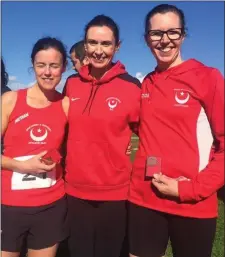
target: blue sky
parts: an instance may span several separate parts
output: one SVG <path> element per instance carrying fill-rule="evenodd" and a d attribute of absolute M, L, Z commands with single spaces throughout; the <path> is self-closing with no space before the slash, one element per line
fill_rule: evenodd
<path fill-rule="evenodd" d="M 84 26 L 95 16 L 99 14 L 104 14 L 110 16 L 116 21 L 120 28 L 120 35 L 122 43 L 119 53 L 115 56 L 115 60 L 119 60 L 124 63 L 129 73 L 134 76 L 141 77 L 145 75 L 155 67 L 155 61 L 144 41 L 144 20 L 147 13 L 155 6 L 161 3 L 167 3 L 174 4 L 183 10 L 185 14 L 189 34 L 184 43 L 182 50 L 182 55 L 184 59 L 195 58 L 207 65 L 215 67 L 219 69 L 224 75 L 224 2 L 114 2 L 27 2 L 6 2 L 2 1 L 2 53 L 10 79 L 9 86 L 14 89 L 31 85 L 35 80 L 34 74 L 29 68 L 31 67 L 30 56 L 33 45 L 38 39 L 44 36 L 51 36 L 56 37 L 62 40 L 69 50 L 73 43 L 83 38 L 84 32 Z M 60 88 L 62 87 L 67 77 L 73 73 L 69 64 L 67 72 L 64 73 Z"/>

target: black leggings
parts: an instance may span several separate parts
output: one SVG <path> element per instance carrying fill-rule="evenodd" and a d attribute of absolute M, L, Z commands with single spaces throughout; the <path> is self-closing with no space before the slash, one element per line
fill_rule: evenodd
<path fill-rule="evenodd" d="M 127 216 L 126 201 L 92 201 L 79 199 L 68 195 L 68 208 L 69 220 L 70 234 L 68 242 L 69 249 L 71 257 L 118 257 L 122 248 L 126 229 L 126 218 Z"/>
<path fill-rule="evenodd" d="M 190 218 L 167 214 L 142 207 L 129 203 L 128 212 L 128 217 L 130 253 L 140 257 L 159 257 L 165 254 L 169 239 L 170 239 L 173 253 L 173 257 L 211 257 L 211 255 L 216 228 L 216 218 L 205 218 L 207 219 Z"/>

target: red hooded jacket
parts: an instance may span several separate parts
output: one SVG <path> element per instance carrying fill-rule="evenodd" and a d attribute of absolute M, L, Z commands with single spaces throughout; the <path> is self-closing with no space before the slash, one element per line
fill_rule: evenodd
<path fill-rule="evenodd" d="M 156 71 L 147 75 L 142 84 L 142 97 L 140 117 L 140 126 L 139 130 L 140 144 L 136 157 L 133 170 L 130 190 L 129 199 L 132 202 L 145 207 L 172 214 L 191 217 L 206 218 L 215 217 L 217 214 L 217 197 L 216 192 L 224 183 L 224 79 L 217 69 L 208 67 L 193 59 L 184 62 L 164 72 L 160 73 Z M 178 180 L 179 194 L 179 199 L 173 199 L 159 194 L 150 181 L 145 181 L 145 166 L 147 156 L 155 156 L 161 158 L 161 172 L 167 176 Z"/>
<path fill-rule="evenodd" d="M 68 79 L 63 93 L 70 97 L 69 122 L 69 128 L 67 146 L 66 169 L 66 191 L 68 194 L 79 198 L 91 200 L 123 200 L 127 199 L 131 170 L 131 164 L 130 159 L 126 152 L 131 137 L 132 131 L 136 131 L 139 122 L 140 100 L 141 96 L 140 83 L 137 79 L 129 75 L 121 63 L 117 62 L 100 80 L 95 80 L 89 74 L 89 66 L 83 66 L 79 72 L 79 74 Z"/>

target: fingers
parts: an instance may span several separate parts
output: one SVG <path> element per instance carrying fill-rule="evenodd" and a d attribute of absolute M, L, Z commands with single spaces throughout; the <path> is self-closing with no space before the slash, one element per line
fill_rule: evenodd
<path fill-rule="evenodd" d="M 53 170 L 54 168 L 54 167 L 50 169 L 49 170 L 49 165 L 46 165 L 46 166 L 36 169 L 35 172 L 32 172 L 33 175 L 43 173 L 49 172 Z M 54 164 L 50 166 L 54 166 L 53 165 L 55 166 L 56 165 Z"/>
<path fill-rule="evenodd" d="M 165 187 L 165 185 L 157 180 L 153 178 L 152 181 L 152 183 L 161 193 Z"/>
<path fill-rule="evenodd" d="M 47 151 L 42 151 L 42 152 L 38 154 L 33 158 L 39 159 L 37 160 L 43 164 L 41 168 L 42 169 L 48 170 L 48 171 L 54 168 L 55 166 L 55 164 L 51 161 L 53 160 L 50 160 L 43 158 L 47 153 Z"/>
<path fill-rule="evenodd" d="M 152 183 L 156 188 L 158 191 L 164 195 L 168 195 L 168 191 L 169 189 L 168 185 L 166 185 L 161 182 L 160 182 L 153 178 Z"/>
<path fill-rule="evenodd" d="M 56 165 L 56 163 L 52 164 L 53 165 L 48 165 L 40 163 L 42 164 L 36 169 L 34 170 L 36 171 L 29 172 L 29 174 L 38 175 L 36 174 L 44 173 L 48 172 L 54 169 Z"/>
<path fill-rule="evenodd" d="M 155 180 L 166 185 L 168 185 L 168 184 L 172 178 L 170 178 L 164 175 L 160 174 L 154 174 L 153 176 Z"/>
<path fill-rule="evenodd" d="M 40 153 L 35 156 L 39 158 L 40 158 L 47 154 L 47 150 L 43 151 Z"/>
<path fill-rule="evenodd" d="M 159 176 L 161 175 L 155 176 L 154 174 L 154 178 L 152 180 L 152 184 L 156 187 L 159 192 L 165 195 L 175 197 L 179 197 L 178 183 L 175 179 L 169 178 L 163 175 Z"/>
<path fill-rule="evenodd" d="M 29 172 L 29 174 L 36 176 L 39 174 L 46 173 L 47 171 L 42 169 L 38 169 L 34 172 Z"/>
<path fill-rule="evenodd" d="M 52 165 L 54 163 L 50 157 L 50 159 L 48 158 L 49 159 L 41 158 L 40 157 L 40 161 L 45 164 L 48 165 Z"/>
<path fill-rule="evenodd" d="M 57 163 L 50 164 L 52 165 L 47 165 L 43 163 L 41 163 L 40 168 L 40 170 L 44 170 L 46 173 L 46 171 L 50 171 L 55 168 L 56 164 Z"/>

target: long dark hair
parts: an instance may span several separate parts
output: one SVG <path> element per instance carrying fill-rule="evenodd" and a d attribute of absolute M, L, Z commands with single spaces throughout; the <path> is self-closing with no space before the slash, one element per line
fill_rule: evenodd
<path fill-rule="evenodd" d="M 101 15 L 96 15 L 85 27 L 85 36 L 84 40 L 86 41 L 87 33 L 90 28 L 95 26 L 100 27 L 105 26 L 111 29 L 113 33 L 115 40 L 117 46 L 119 42 L 119 28 L 115 21 L 110 17 L 109 16 Z"/>
<path fill-rule="evenodd" d="M 5 65 L 2 58 L 1 59 L 1 88 L 5 88 L 8 83 L 8 73 L 6 72 Z"/>

